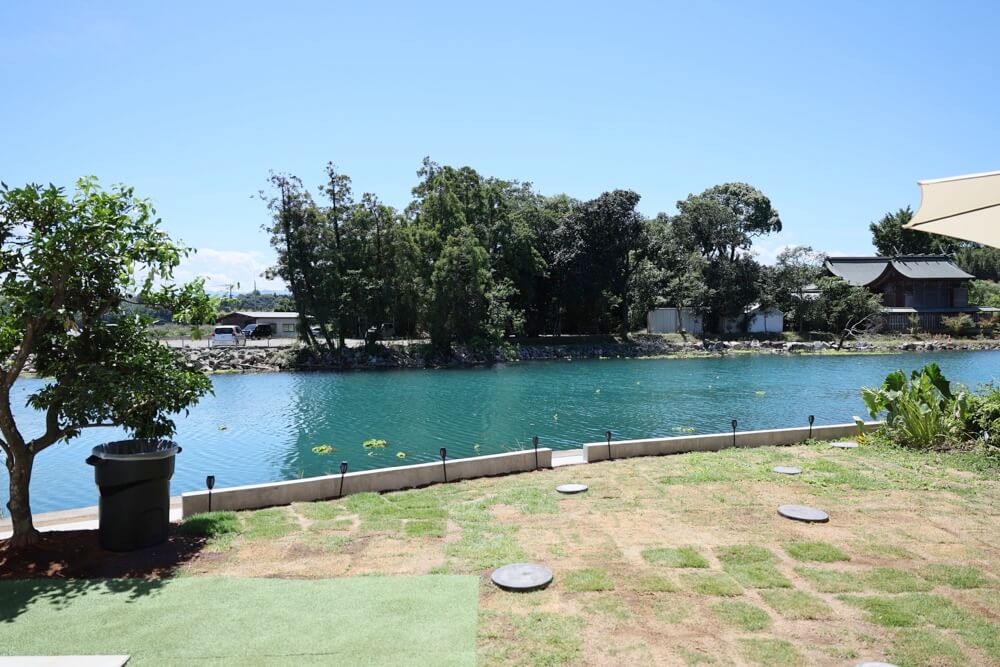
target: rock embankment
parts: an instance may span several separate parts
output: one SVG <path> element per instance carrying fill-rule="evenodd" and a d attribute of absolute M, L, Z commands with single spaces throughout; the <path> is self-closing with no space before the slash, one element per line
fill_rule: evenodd
<path fill-rule="evenodd" d="M 509 345 L 486 351 L 457 346 L 449 356 L 434 355 L 427 344 L 407 345 L 379 345 L 372 348 L 349 348 L 341 353 L 297 347 L 281 348 L 243 348 L 239 347 L 187 348 L 178 351 L 188 363 L 205 372 L 226 373 L 243 373 L 288 370 L 349 370 L 451 367 L 486 365 L 506 362 L 565 359 L 720 356 L 726 354 L 799 354 L 836 353 L 835 344 L 823 341 L 805 342 L 761 341 L 702 341 L 672 342 L 656 336 L 636 336 L 632 341 L 625 343 L 602 342 L 594 343 Z M 889 353 L 905 351 L 973 350 L 1000 350 L 1000 340 L 942 340 L 891 342 L 861 340 L 846 342 L 842 352 Z"/>

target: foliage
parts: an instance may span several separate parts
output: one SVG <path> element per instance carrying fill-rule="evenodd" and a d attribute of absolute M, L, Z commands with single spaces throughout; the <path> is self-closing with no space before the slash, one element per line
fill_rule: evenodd
<path fill-rule="evenodd" d="M 212 388 L 207 376 L 183 364 L 174 353 L 147 334 L 151 319 L 138 312 L 121 315 L 124 304 L 137 301 L 153 309 L 168 309 L 177 321 L 196 324 L 215 315 L 200 281 L 180 286 L 170 285 L 171 274 L 188 251 L 162 232 L 151 204 L 123 185 L 104 191 L 92 177 L 80 179 L 72 196 L 59 187 L 33 185 L 17 188 L 0 185 L 0 354 L 0 440 L 10 476 L 10 508 L 16 546 L 30 544 L 37 536 L 31 522 L 28 489 L 34 457 L 52 444 L 74 438 L 86 428 L 110 425 L 122 426 L 139 437 L 169 436 L 175 429 L 171 415 L 187 409 Z M 21 431 L 11 412 L 11 389 L 32 354 L 36 372 L 52 380 L 27 398 L 30 405 L 45 414 L 44 430 L 30 438 Z"/>
<path fill-rule="evenodd" d="M 363 447 L 366 449 L 383 449 L 388 446 L 388 442 L 383 439 L 368 439 L 363 442 Z"/>
<path fill-rule="evenodd" d="M 315 454 L 320 455 L 327 455 L 335 452 L 336 450 L 334 447 L 328 444 L 323 444 L 312 447 L 311 451 Z"/>
<path fill-rule="evenodd" d="M 238 533 L 243 529 L 237 513 L 229 511 L 209 512 L 192 515 L 184 519 L 178 528 L 178 533 L 211 538 L 234 533 Z"/>
<path fill-rule="evenodd" d="M 816 303 L 816 313 L 825 327 L 838 336 L 837 349 L 842 348 L 844 341 L 849 337 L 876 330 L 881 324 L 881 301 L 878 295 L 871 293 L 865 286 L 854 285 L 838 277 L 832 276 L 820 278 L 817 283 L 820 293 Z"/>
<path fill-rule="evenodd" d="M 816 283 L 822 275 L 824 255 L 807 246 L 794 246 L 782 250 L 777 256 L 775 266 L 770 269 L 769 298 L 778 309 L 790 316 L 790 323 L 800 331 L 804 330 L 807 323 L 815 317 L 816 301 L 807 295 L 806 288 Z"/>
<path fill-rule="evenodd" d="M 930 363 L 918 371 L 912 371 L 909 380 L 901 370 L 890 373 L 879 388 L 862 388 L 862 397 L 872 418 L 877 418 L 882 412 L 886 412 L 885 427 L 894 439 L 904 446 L 925 448 L 943 445 L 958 440 L 965 428 L 965 422 L 968 416 L 968 398 L 964 391 L 952 392 L 951 383 L 944 377 L 937 363 Z"/>
<path fill-rule="evenodd" d="M 989 280 L 970 280 L 969 285 L 968 302 L 972 305 L 990 307 L 1000 307 L 1000 283 Z"/>
<path fill-rule="evenodd" d="M 967 334 L 975 330 L 975 326 L 972 317 L 966 313 L 959 313 L 953 316 L 945 316 L 941 318 L 942 325 L 952 334 L 957 336 Z"/>

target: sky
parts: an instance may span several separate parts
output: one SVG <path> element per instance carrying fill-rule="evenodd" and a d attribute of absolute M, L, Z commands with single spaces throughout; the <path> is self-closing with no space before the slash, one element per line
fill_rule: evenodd
<path fill-rule="evenodd" d="M 920 205 L 918 180 L 1000 169 L 1000 2 L 821 2 L 744 0 L 739 2 L 364 2 L 48 2 L 0 3 L 0 179 L 12 186 L 33 182 L 71 186 L 82 174 L 129 185 L 154 202 L 165 230 L 195 250 L 176 277 L 207 276 L 211 291 L 239 281 L 241 288 L 282 289 L 260 275 L 272 262 L 265 205 L 257 198 L 271 170 L 296 174 L 315 190 L 329 160 L 353 178 L 354 193 L 372 192 L 398 209 L 408 204 L 422 157 L 493 176 L 531 182 L 540 193 L 588 199 L 615 188 L 634 189 L 644 214 L 674 213 L 677 200 L 721 182 L 745 181 L 765 192 L 779 212 L 785 229 L 754 244 L 761 260 L 769 263 L 785 245 L 807 245 L 830 254 L 872 254 L 868 223 L 897 208 Z"/>

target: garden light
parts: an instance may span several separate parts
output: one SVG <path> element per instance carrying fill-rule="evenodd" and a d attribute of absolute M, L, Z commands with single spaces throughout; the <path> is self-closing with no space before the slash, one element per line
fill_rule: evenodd
<path fill-rule="evenodd" d="M 812 429 L 815 418 L 815 416 L 813 415 L 809 415 L 808 417 L 809 431 L 809 439 L 812 439 Z"/>
<path fill-rule="evenodd" d="M 215 484 L 215 475 L 208 475 L 206 478 L 206 485 L 208 489 L 209 493 L 208 500 L 208 511 L 211 512 L 212 510 L 212 490 Z"/>
<path fill-rule="evenodd" d="M 340 485 L 338 494 L 338 498 L 341 498 L 343 494 L 344 477 L 348 470 L 349 465 L 347 461 L 341 461 L 339 469 L 341 477 L 340 480 Z"/>
<path fill-rule="evenodd" d="M 611 443 L 612 432 L 609 430 L 605 432 L 605 436 L 607 441 L 608 457 L 609 461 L 612 460 Z"/>
<path fill-rule="evenodd" d="M 439 453 L 442 461 L 442 466 L 443 472 L 444 482 L 447 483 L 447 471 L 446 464 L 447 450 L 444 446 L 439 449 Z"/>
<path fill-rule="evenodd" d="M 736 447 L 736 433 L 738 422 L 735 418 L 731 422 L 731 426 L 733 434 L 733 447 Z"/>

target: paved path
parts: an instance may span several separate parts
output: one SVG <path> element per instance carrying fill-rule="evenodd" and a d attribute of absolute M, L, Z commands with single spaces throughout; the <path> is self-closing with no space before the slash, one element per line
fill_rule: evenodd
<path fill-rule="evenodd" d="M 98 526 L 98 505 L 80 508 L 39 514 L 34 515 L 34 526 L 41 531 L 56 530 L 60 531 L 77 530 L 96 530 Z M 170 498 L 170 521 L 178 522 L 182 519 L 180 495 Z M 0 539 L 8 538 L 12 533 L 10 519 L 0 519 Z"/>

